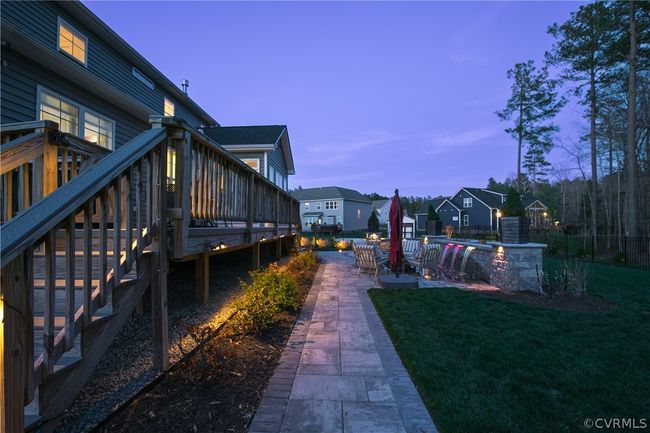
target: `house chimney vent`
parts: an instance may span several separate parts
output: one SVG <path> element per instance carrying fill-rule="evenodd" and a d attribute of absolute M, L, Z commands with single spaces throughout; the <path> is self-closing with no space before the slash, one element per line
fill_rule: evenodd
<path fill-rule="evenodd" d="M 181 84 L 183 92 L 186 94 L 188 93 L 187 90 L 189 86 L 189 80 L 185 79 L 183 79 Z"/>

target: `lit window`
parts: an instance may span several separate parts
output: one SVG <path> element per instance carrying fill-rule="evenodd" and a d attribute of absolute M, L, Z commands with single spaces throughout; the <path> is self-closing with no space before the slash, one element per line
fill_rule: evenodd
<path fill-rule="evenodd" d="M 305 210 L 309 210 L 310 208 L 310 204 L 309 202 L 305 202 Z"/>
<path fill-rule="evenodd" d="M 464 198 L 463 201 L 463 207 L 466 208 L 471 208 L 472 206 L 472 198 Z"/>
<path fill-rule="evenodd" d="M 170 147 L 167 147 L 167 169 L 166 171 L 167 185 L 175 185 L 175 178 L 176 156 L 176 150 Z"/>
<path fill-rule="evenodd" d="M 325 204 L 325 209 L 338 209 L 338 202 L 336 201 L 326 201 Z"/>
<path fill-rule="evenodd" d="M 463 225 L 465 226 L 469 226 L 469 215 L 465 214 L 467 215 L 463 215 Z"/>
<path fill-rule="evenodd" d="M 258 158 L 243 158 L 240 160 L 246 164 L 253 169 L 258 172 L 260 171 L 260 159 Z"/>
<path fill-rule="evenodd" d="M 359 208 L 357 211 L 357 219 L 361 219 L 361 211 Z"/>
<path fill-rule="evenodd" d="M 49 120 L 58 123 L 60 131 L 75 135 L 79 135 L 79 107 L 63 100 L 43 90 L 40 95 L 40 120 Z"/>
<path fill-rule="evenodd" d="M 87 55 L 87 38 L 67 23 L 61 19 L 59 19 L 58 32 L 58 46 L 59 50 L 64 52 L 83 64 L 86 65 Z"/>
<path fill-rule="evenodd" d="M 164 116 L 170 116 L 170 117 L 175 115 L 175 106 L 173 102 L 166 98 L 164 98 Z"/>
<path fill-rule="evenodd" d="M 89 112 L 85 112 L 84 117 L 84 139 L 91 142 L 94 142 L 101 146 L 108 148 L 112 148 L 113 138 L 113 122 L 101 116 L 93 114 Z"/>

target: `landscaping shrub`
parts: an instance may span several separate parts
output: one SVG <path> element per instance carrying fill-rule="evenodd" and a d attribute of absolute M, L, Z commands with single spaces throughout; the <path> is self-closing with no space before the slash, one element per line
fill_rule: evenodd
<path fill-rule="evenodd" d="M 551 298 L 568 295 L 571 296 L 580 296 L 586 293 L 586 289 L 590 276 L 589 269 L 585 263 L 573 260 L 565 262 L 560 270 L 544 272 L 540 277 L 539 283 L 542 292 Z"/>
<path fill-rule="evenodd" d="M 316 246 L 319 248 L 326 248 L 330 246 L 330 241 L 327 239 L 316 239 Z"/>
<path fill-rule="evenodd" d="M 300 238 L 300 246 L 304 248 L 310 247 L 312 244 L 309 238 L 303 236 L 303 237 Z"/>
<path fill-rule="evenodd" d="M 340 240 L 336 242 L 336 248 L 342 250 L 346 250 L 350 248 L 350 242 L 344 240 Z"/>
<path fill-rule="evenodd" d="M 245 334 L 255 334 L 260 332 L 276 321 L 280 312 L 296 310 L 300 305 L 300 298 L 309 285 L 311 276 L 318 267 L 318 257 L 311 252 L 304 252 L 291 259 L 284 265 L 280 266 L 273 264 L 266 269 L 250 272 L 251 282 L 241 281 L 241 285 L 244 290 L 244 295 L 232 305 L 238 311 L 233 320 L 233 325 L 238 332 Z"/>

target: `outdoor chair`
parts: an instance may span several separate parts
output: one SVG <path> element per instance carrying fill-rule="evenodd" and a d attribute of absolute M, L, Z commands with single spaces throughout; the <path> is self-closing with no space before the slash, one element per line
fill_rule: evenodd
<path fill-rule="evenodd" d="M 420 254 L 418 258 L 409 261 L 410 264 L 415 267 L 418 272 L 421 276 L 425 276 L 425 271 L 428 270 L 436 271 L 436 265 L 440 251 L 439 244 L 425 244 L 420 249 Z"/>
<path fill-rule="evenodd" d="M 421 247 L 421 241 L 414 239 L 402 239 L 402 248 L 404 256 L 409 263 L 413 260 L 417 259 L 419 251 Z"/>
<path fill-rule="evenodd" d="M 358 245 L 355 249 L 355 254 L 357 261 L 358 275 L 362 270 L 367 271 L 374 272 L 375 277 L 377 276 L 380 268 L 385 265 L 387 259 L 378 255 L 377 248 L 373 245 Z"/>
<path fill-rule="evenodd" d="M 352 249 L 354 253 L 355 257 L 355 267 L 358 267 L 358 262 L 357 247 L 363 245 L 369 245 L 369 244 L 366 240 L 362 239 L 356 239 L 351 242 Z"/>

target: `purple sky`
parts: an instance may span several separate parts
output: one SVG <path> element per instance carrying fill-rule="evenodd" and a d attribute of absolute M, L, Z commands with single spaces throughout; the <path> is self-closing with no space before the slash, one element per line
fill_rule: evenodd
<path fill-rule="evenodd" d="M 290 187 L 340 186 L 388 195 L 398 186 L 402 195 L 436 195 L 453 193 L 461 186 L 484 187 L 491 176 L 501 181 L 516 170 L 516 142 L 502 130 L 509 125 L 500 122 L 494 112 L 503 108 L 511 90 L 505 72 L 517 62 L 533 59 L 540 62 L 554 40 L 545 31 L 551 23 L 565 21 L 580 2 L 519 2 L 278 2 L 85 2 L 95 13 L 175 83 L 190 79 L 189 95 L 223 125 L 288 124 L 297 175 L 290 177 Z M 583 120 L 575 108 L 567 108 L 556 118 L 564 136 L 574 136 Z M 551 155 L 552 162 L 564 158 L 558 151 Z"/>

